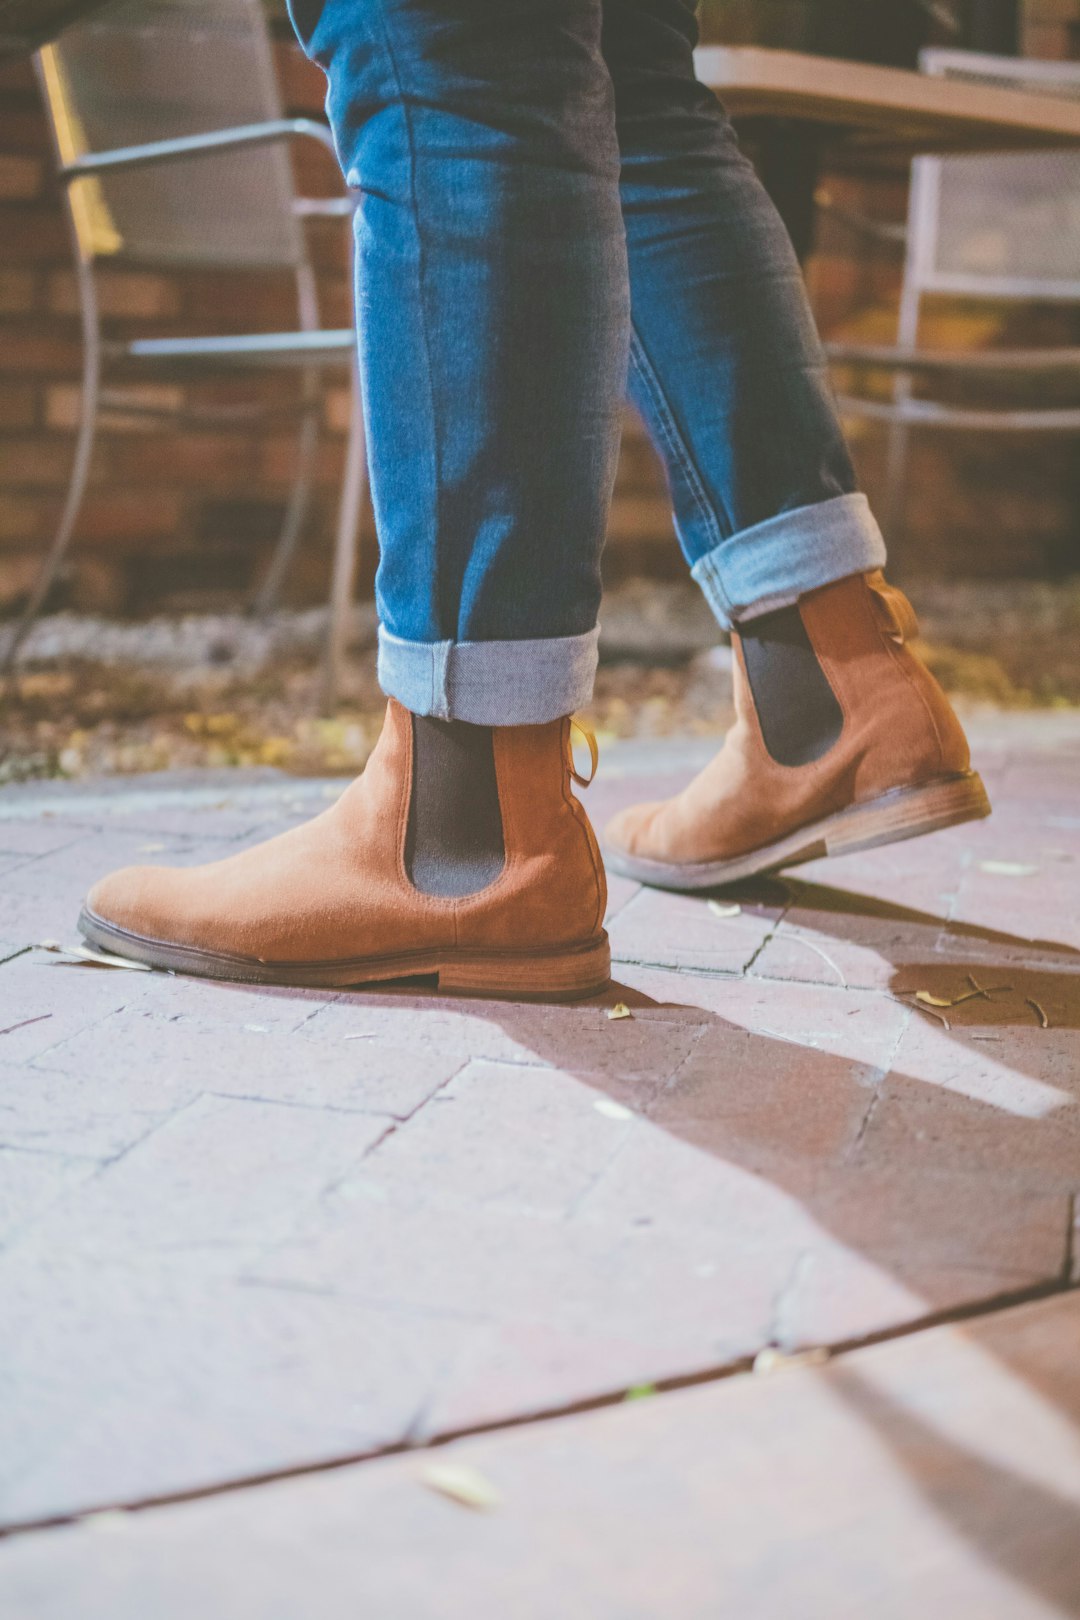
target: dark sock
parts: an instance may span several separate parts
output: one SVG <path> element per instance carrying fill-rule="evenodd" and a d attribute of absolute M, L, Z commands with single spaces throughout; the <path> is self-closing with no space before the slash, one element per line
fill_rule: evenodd
<path fill-rule="evenodd" d="M 800 766 L 821 758 L 839 738 L 844 715 L 814 651 L 796 604 L 753 619 L 738 626 L 749 682 L 766 747 L 771 757 L 783 766 Z"/>
<path fill-rule="evenodd" d="M 413 772 L 405 850 L 406 869 L 411 882 L 422 893 L 445 898 L 475 894 L 496 879 L 504 867 L 505 853 L 491 727 L 413 715 Z"/>

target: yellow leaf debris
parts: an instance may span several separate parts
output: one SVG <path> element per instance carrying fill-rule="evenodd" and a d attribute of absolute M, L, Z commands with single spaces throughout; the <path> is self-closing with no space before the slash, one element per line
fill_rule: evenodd
<path fill-rule="evenodd" d="M 462 1505 L 477 1511 L 489 1511 L 499 1506 L 502 1500 L 501 1493 L 479 1470 L 466 1463 L 447 1463 L 430 1464 L 420 1475 L 422 1483 L 431 1489 Z"/>

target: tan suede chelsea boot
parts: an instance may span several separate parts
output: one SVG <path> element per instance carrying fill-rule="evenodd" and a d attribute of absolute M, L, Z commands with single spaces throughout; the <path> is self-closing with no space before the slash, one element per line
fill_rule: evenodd
<path fill-rule="evenodd" d="M 602 861 L 585 812 L 573 793 L 569 719 L 540 725 L 487 728 L 418 718 L 391 699 L 381 737 L 363 773 L 328 810 L 308 823 L 224 860 L 193 868 L 131 867 L 105 878 L 89 893 L 78 925 L 91 945 L 160 968 L 217 978 L 278 985 L 349 986 L 414 975 L 438 975 L 440 989 L 522 997 L 582 997 L 604 988 L 611 958 L 603 921 L 607 895 Z"/>
<path fill-rule="evenodd" d="M 918 630 L 908 599 L 877 574 L 859 574 L 811 592 L 793 607 L 745 624 L 733 638 L 736 721 L 717 757 L 676 797 L 623 810 L 605 829 L 604 850 L 609 869 L 649 885 L 701 890 L 809 860 L 906 839 L 990 814 L 990 806 L 980 777 L 971 770 L 968 746 L 960 724 L 941 688 L 906 643 Z"/>

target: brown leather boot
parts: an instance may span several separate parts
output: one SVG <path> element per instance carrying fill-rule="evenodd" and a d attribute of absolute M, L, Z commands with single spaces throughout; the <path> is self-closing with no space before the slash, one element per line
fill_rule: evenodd
<path fill-rule="evenodd" d="M 602 862 L 590 824 L 571 787 L 570 721 L 468 731 L 482 732 L 495 819 L 477 807 L 472 828 L 444 827 L 445 838 L 436 838 L 439 805 L 418 791 L 417 738 L 458 723 L 421 722 L 391 699 L 381 737 L 363 773 L 330 808 L 308 823 L 229 858 L 195 868 L 131 867 L 104 878 L 89 894 L 78 925 L 91 945 L 157 967 L 211 977 L 270 984 L 345 986 L 416 975 L 438 975 L 440 988 L 498 995 L 581 996 L 600 990 L 609 979 L 609 948 L 603 922 L 607 894 Z M 435 741 L 424 770 L 435 793 L 452 765 L 453 736 Z M 467 819 L 468 792 L 459 790 L 443 820 Z M 471 795 L 475 804 L 485 788 L 480 782 Z"/>
<path fill-rule="evenodd" d="M 918 632 L 911 603 L 879 574 L 855 575 L 810 593 L 751 640 L 757 620 L 734 636 L 736 721 L 717 757 L 676 798 L 636 806 L 616 815 L 604 833 L 604 850 L 609 869 L 647 884 L 674 889 L 704 889 L 816 858 L 903 840 L 991 813 L 982 781 L 970 768 L 969 750 L 960 723 L 936 681 L 905 643 Z"/>

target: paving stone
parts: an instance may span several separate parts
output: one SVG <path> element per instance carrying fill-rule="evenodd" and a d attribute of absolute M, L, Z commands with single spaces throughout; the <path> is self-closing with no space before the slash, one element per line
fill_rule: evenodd
<path fill-rule="evenodd" d="M 698 1149 L 715 1154 L 754 1172 L 774 1178 L 789 1174 L 799 1179 L 804 1168 L 815 1180 L 826 1167 L 843 1162 L 853 1148 L 872 1102 L 872 1090 L 879 1076 L 875 1068 L 787 1041 L 777 1041 L 753 1032 L 716 1028 L 706 1030 L 674 1081 L 649 1109 L 650 1119 L 693 1143 Z"/>
<path fill-rule="evenodd" d="M 879 1068 L 890 1062 L 901 1032 L 912 1016 L 910 1008 L 897 1000 L 865 990 L 748 977 L 740 979 L 626 967 L 619 970 L 629 990 L 671 1015 L 679 1011 L 688 1019 L 696 1017 L 755 1032 L 778 1041 L 791 1041 L 808 1049 L 831 1051 Z M 651 1008 L 640 1016 L 654 1015 Z"/>
<path fill-rule="evenodd" d="M 0 967 L 0 1060 L 11 1063 L 48 1060 L 48 1054 L 66 1040 L 143 996 L 150 974 L 99 968 L 47 952 L 29 951 Z"/>
<path fill-rule="evenodd" d="M 752 966 L 755 976 L 865 988 L 887 988 L 907 961 L 924 958 L 935 950 L 953 906 L 961 874 L 958 862 L 950 858 L 939 863 L 936 874 L 913 872 L 914 861 L 877 863 L 880 870 L 869 870 L 867 857 L 853 857 L 841 863 L 817 863 L 830 880 L 827 884 L 790 880 L 792 903 Z M 831 866 L 844 865 L 848 872 L 836 873 Z"/>
<path fill-rule="evenodd" d="M 729 985 L 710 985 L 680 974 L 680 983 L 692 989 L 695 997 L 712 1006 L 726 1021 L 740 1028 L 794 1042 L 807 1048 L 830 1051 L 879 1069 L 891 1062 L 901 1033 L 910 1021 L 909 1009 L 896 1000 L 864 989 L 781 983 L 749 977 Z"/>
<path fill-rule="evenodd" d="M 153 1095 L 162 1075 L 174 1092 L 213 1091 L 220 1094 L 289 1102 L 313 1107 L 404 1117 L 423 1102 L 460 1066 L 461 1059 L 452 1053 L 443 1057 L 373 1041 L 327 1042 L 286 1039 L 272 1027 L 239 1023 L 231 1027 L 160 1016 L 136 1005 L 88 1028 L 41 1058 L 41 1065 L 94 1076 L 111 1072 L 120 1052 L 133 1101 Z"/>
<path fill-rule="evenodd" d="M 151 1075 L 138 1068 L 133 1072 L 122 1059 L 123 1047 L 113 1050 L 112 1061 L 91 1074 L 74 1067 L 70 1073 L 32 1066 L 0 1066 L 0 1145 L 104 1160 L 118 1155 L 191 1099 L 196 1090 L 186 1076 L 165 1069 Z"/>
<path fill-rule="evenodd" d="M 954 1026 L 948 1032 L 917 1015 L 905 1032 L 859 1147 L 859 1161 L 881 1165 L 917 1159 L 928 1168 L 979 1171 L 991 1182 L 1046 1191 L 1080 1189 L 1080 985 L 1063 975 L 1054 976 L 1063 993 L 1060 1001 L 1044 976 L 1027 983 L 1014 974 L 1018 990 L 990 1001 L 974 1000 L 950 1011 Z M 1043 1031 L 1020 993 L 1029 988 L 1042 1004 L 1054 1008 L 1053 1027 Z M 1065 997 L 1075 1004 L 1070 1028 L 1062 1027 Z"/>
<path fill-rule="evenodd" d="M 689 1019 L 650 1007 L 637 1008 L 632 1019 L 610 1020 L 607 1014 L 624 993 L 616 984 L 588 1005 L 560 1006 L 457 999 L 404 992 L 398 997 L 377 991 L 341 996 L 298 1029 L 299 1039 L 338 1043 L 363 1032 L 401 1045 L 415 1055 L 427 1055 L 438 1063 L 456 1061 L 460 1067 L 473 1058 L 505 1063 L 543 1064 L 586 1077 L 605 1075 L 634 1095 L 645 1085 L 668 1079 L 692 1047 L 700 1018 L 692 1012 Z"/>
<path fill-rule="evenodd" d="M 627 1272 L 617 1287 L 604 1294 L 605 1318 L 586 1322 L 562 1312 L 508 1317 L 476 1326 L 467 1338 L 451 1374 L 437 1386 L 416 1430 L 418 1440 L 504 1423 L 519 1417 L 561 1411 L 567 1406 L 655 1383 L 704 1377 L 718 1369 L 745 1366 L 774 1332 L 775 1293 L 762 1267 L 735 1245 L 710 1246 L 669 1228 L 625 1243 L 619 1251 L 603 1251 L 603 1261 Z M 652 1312 L 658 1318 L 650 1327 L 643 1324 Z"/>
<path fill-rule="evenodd" d="M 6 1396 L 0 1407 L 0 1521 L 8 1524 L 181 1490 L 197 1489 L 275 1469 L 302 1466 L 399 1442 L 412 1431 L 425 1399 L 455 1360 L 465 1327 L 453 1317 L 435 1315 L 417 1321 L 391 1309 L 301 1290 L 256 1286 L 182 1270 L 100 1264 L 90 1268 L 21 1260 L 12 1253 L 0 1270 L 5 1309 L 0 1325 Z"/>
<path fill-rule="evenodd" d="M 32 859 L 52 854 L 85 836 L 80 828 L 73 829 L 62 824 L 37 821 L 6 821 L 0 813 L 0 856 L 15 859 Z"/>
<path fill-rule="evenodd" d="M 170 1116 L 116 1161 L 56 1203 L 23 1239 L 25 1254 L 79 1256 L 89 1265 L 106 1261 L 170 1269 L 186 1268 L 236 1274 L 290 1235 L 310 1205 L 355 1170 L 385 1129 L 383 1121 L 361 1115 L 220 1096 L 199 1096 Z"/>
<path fill-rule="evenodd" d="M 776 889 L 758 889 L 759 898 L 743 897 L 740 915 L 722 918 L 709 908 L 707 897 L 642 889 L 617 915 L 610 930 L 613 955 L 618 964 L 633 963 L 738 974 L 751 962 L 774 927 L 786 903 Z M 722 904 L 733 903 L 725 893 Z"/>
<path fill-rule="evenodd" d="M 688 1224 L 658 1228 L 583 1213 L 570 1220 L 443 1198 L 422 1182 L 388 1187 L 361 1170 L 299 1228 L 294 1238 L 251 1267 L 250 1277 L 381 1304 L 422 1320 L 437 1314 L 477 1323 L 460 1370 L 443 1382 L 424 1419 L 425 1432 L 571 1403 L 661 1377 L 691 1374 L 746 1357 L 767 1338 L 777 1278 L 730 1225 L 705 1231 Z"/>
<path fill-rule="evenodd" d="M 6 877 L 39 861 L 79 839 L 81 835 L 79 829 L 50 830 L 34 824 L 6 824 L 0 821 L 0 876 Z"/>
<path fill-rule="evenodd" d="M 807 1206 L 815 1221 L 837 1240 L 806 1253 L 778 1309 L 784 1344 L 794 1347 L 863 1338 L 914 1319 L 1061 1282 L 1066 1264 L 1071 1201 L 1066 1195 L 1034 1193 L 1021 1186 L 1004 1187 L 976 1174 L 934 1173 L 917 1158 L 884 1166 L 853 1166 L 822 1183 Z"/>
<path fill-rule="evenodd" d="M 0 1245 L 10 1242 L 28 1222 L 49 1208 L 74 1182 L 91 1174 L 96 1167 L 96 1161 L 67 1158 L 36 1152 L 0 1147 Z"/>
<path fill-rule="evenodd" d="M 418 1116 L 386 1138 L 365 1163 L 365 1176 L 377 1185 L 424 1186 L 432 1204 L 465 1202 L 550 1216 L 568 1215 L 597 1177 L 622 1149 L 633 1114 L 573 1076 L 546 1069 L 477 1061 L 460 1072 Z M 645 1107 L 654 1088 L 643 1085 L 634 1101 Z"/>
<path fill-rule="evenodd" d="M 1053 961 L 1074 972 L 1080 964 L 1080 910 L 1076 898 L 1080 884 L 1071 872 L 1064 883 L 1056 872 L 1049 880 L 1033 881 L 1038 874 L 1002 875 L 975 867 L 967 873 L 958 895 L 951 932 L 962 931 L 973 959 L 994 961 L 1002 964 Z M 995 851 L 993 858 L 1005 864 L 1025 865 L 1022 845 Z M 953 939 L 946 940 L 953 949 Z"/>
<path fill-rule="evenodd" d="M 164 1018 L 180 1019 L 204 1028 L 243 1029 L 249 1033 L 272 1032 L 277 1036 L 297 1031 L 324 1006 L 336 1000 L 340 992 L 333 990 L 251 985 L 186 977 L 178 974 L 153 973 L 145 976 L 140 1003 L 145 1010 Z"/>
<path fill-rule="evenodd" d="M 771 1299 L 785 1286 L 793 1261 L 808 1247 L 828 1240 L 815 1221 L 807 1191 L 805 1164 L 795 1154 L 783 1161 L 787 1179 L 761 1172 L 756 1166 L 765 1156 L 755 1142 L 741 1143 L 734 1128 L 724 1129 L 723 1122 L 702 1124 L 686 1118 L 654 1121 L 629 1133 L 624 1149 L 582 1200 L 574 1218 L 577 1225 L 594 1224 L 684 1244 L 694 1257 L 691 1269 L 722 1292 L 732 1315 L 740 1314 L 740 1290 L 747 1281 L 741 1259 L 766 1283 Z"/>
<path fill-rule="evenodd" d="M 186 1619 L 201 1612 L 240 1620 L 293 1620 L 317 1603 L 321 1620 L 352 1620 L 357 1613 L 439 1620 L 503 1614 L 521 1620 L 648 1620 L 668 1614 L 687 1620 L 820 1620 L 956 1620 L 1030 1620 L 1080 1609 L 1080 1505 L 1078 1301 L 1072 1296 L 855 1352 L 821 1368 L 766 1378 L 743 1377 L 544 1424 L 459 1441 L 452 1446 L 9 1541 L 0 1550 L 0 1598 L 8 1612 L 41 1620 Z M 478 1472 L 499 1494 L 492 1512 L 471 1512 L 427 1485 L 427 1471 L 435 1464 Z"/>

